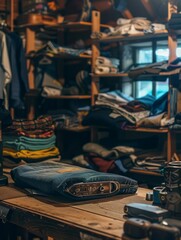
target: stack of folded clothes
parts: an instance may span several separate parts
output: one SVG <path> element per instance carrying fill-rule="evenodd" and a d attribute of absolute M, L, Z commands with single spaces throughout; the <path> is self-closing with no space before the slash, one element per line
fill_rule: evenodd
<path fill-rule="evenodd" d="M 136 17 L 131 19 L 119 18 L 117 19 L 117 23 L 115 27 L 110 27 L 103 32 L 94 32 L 91 34 L 91 38 L 96 39 L 94 38 L 99 38 L 99 39 L 107 37 L 116 36 L 129 36 L 137 34 L 146 34 L 151 33 L 153 34 L 157 32 L 164 31 L 165 29 L 165 25 L 161 23 L 153 23 L 149 20 L 143 17 Z"/>
<path fill-rule="evenodd" d="M 110 58 L 99 56 L 96 60 L 95 73 L 98 74 L 116 73 L 119 71 L 119 66 L 120 62 L 119 59 L 114 58 Z"/>
<path fill-rule="evenodd" d="M 56 144 L 56 137 L 54 133 L 55 125 L 53 121 L 51 116 L 41 116 L 34 120 L 27 120 L 19 119 L 13 120 L 12 125 L 6 128 L 3 134 L 3 151 L 4 165 L 13 166 L 13 168 L 15 164 L 19 164 L 29 162 L 37 162 L 49 159 L 57 161 L 61 160 L 60 159 L 60 153 L 58 149 L 55 144 Z"/>
<path fill-rule="evenodd" d="M 127 172 L 133 168 L 141 169 L 145 169 L 157 172 L 160 172 L 164 165 L 166 161 L 166 159 L 161 152 L 153 149 L 145 149 L 132 147 L 121 145 L 116 146 L 112 148 L 108 148 L 98 144 L 90 142 L 91 143 L 86 143 L 83 147 L 84 160 L 86 160 L 89 165 L 88 167 L 101 172 L 109 172 L 122 174 Z"/>

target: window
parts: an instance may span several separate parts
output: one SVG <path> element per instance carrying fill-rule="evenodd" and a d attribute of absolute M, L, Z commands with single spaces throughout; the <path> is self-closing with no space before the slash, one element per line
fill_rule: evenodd
<path fill-rule="evenodd" d="M 152 63 L 152 49 L 150 48 L 146 48 L 146 47 L 144 48 L 138 48 L 136 51 L 136 66 L 143 65 L 143 66 L 148 64 Z M 153 94 L 153 86 L 152 82 L 147 80 L 148 81 L 139 81 L 135 83 L 135 89 L 134 94 L 135 96 L 133 97 L 138 98 L 144 96 L 147 94 Z"/>
<path fill-rule="evenodd" d="M 133 54 L 127 54 L 127 51 L 125 55 L 126 59 L 124 56 L 125 61 L 128 66 L 132 67 L 133 63 L 133 61 L 136 67 L 140 66 L 144 66 L 152 63 L 155 62 L 167 61 L 169 58 L 169 51 L 168 47 L 165 43 L 165 42 L 160 41 L 159 44 L 157 43 L 156 51 L 153 52 L 151 44 L 149 43 L 145 46 L 141 46 L 141 44 L 131 44 L 128 49 Z M 148 94 L 151 94 L 157 98 L 158 98 L 166 92 L 167 92 L 169 87 L 169 82 L 168 84 L 169 78 L 164 81 L 159 81 L 161 82 L 151 80 L 151 79 L 146 78 L 148 79 L 133 82 L 133 81 L 129 79 L 123 82 L 122 83 L 122 89 L 124 93 L 128 95 L 132 95 L 135 99 L 136 98 L 142 97 Z M 181 48 L 180 45 L 177 49 L 177 56 L 181 56 Z"/>
<path fill-rule="evenodd" d="M 134 97 L 139 98 L 137 97 L 141 97 L 147 94 L 151 94 L 155 96 L 158 98 L 166 92 L 168 91 L 168 78 L 166 81 L 162 82 L 144 81 L 139 81 L 135 83 L 135 86 Z M 139 65 L 144 65 L 149 64 L 153 62 L 152 59 L 153 54 L 152 52 L 152 48 L 144 47 L 146 48 L 138 48 L 136 51 L 136 64 Z M 163 47 L 159 46 L 161 47 L 157 47 L 156 54 L 155 52 L 156 62 L 167 60 L 168 60 L 169 56 L 169 50 L 167 47 Z M 178 47 L 177 50 L 177 56 L 181 56 L 181 47 Z"/>

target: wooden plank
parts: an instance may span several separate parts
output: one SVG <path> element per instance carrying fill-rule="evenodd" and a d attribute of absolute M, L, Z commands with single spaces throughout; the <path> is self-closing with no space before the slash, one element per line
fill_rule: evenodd
<path fill-rule="evenodd" d="M 0 201 L 6 200 L 9 199 L 17 198 L 27 196 L 27 192 L 23 189 L 20 189 L 16 187 L 14 187 L 14 184 L 10 183 L 9 179 L 8 178 L 9 184 L 6 186 L 1 186 L 0 191 Z"/>
<path fill-rule="evenodd" d="M 92 77 L 96 78 L 97 77 L 128 77 L 128 74 L 126 73 L 111 73 L 107 74 L 91 74 Z M 112 82 L 112 78 L 111 79 Z"/>
<path fill-rule="evenodd" d="M 163 134 L 161 133 L 166 133 L 168 132 L 168 128 L 157 128 L 159 129 L 153 128 L 144 128 L 138 127 L 140 128 L 132 128 L 128 129 L 130 128 L 124 129 L 120 129 L 120 132 L 138 132 L 153 133 L 158 133 Z M 109 129 L 105 126 L 94 126 L 97 130 L 97 128 L 105 130 Z"/>
<path fill-rule="evenodd" d="M 176 34 L 172 31 L 169 31 L 168 34 L 168 39 L 169 57 L 169 63 L 176 59 L 177 57 L 176 51 L 177 47 L 177 38 Z M 176 147 L 175 142 L 173 138 L 174 134 L 170 131 L 169 130 L 167 137 L 167 160 L 168 162 L 171 161 L 172 155 L 175 150 Z M 169 0 L 168 3 L 168 20 L 170 19 L 172 14 L 178 12 L 177 3 L 177 1 L 175 0 Z M 172 97 L 170 92 L 169 90 L 168 99 L 168 117 L 172 117 L 171 114 L 171 107 L 170 103 L 171 101 L 171 97 Z M 178 103 L 177 107 L 179 108 L 180 103 L 178 100 Z M 170 80 L 169 83 L 169 87 L 171 87 L 170 84 Z"/>
<path fill-rule="evenodd" d="M 77 30 L 79 31 L 91 29 L 92 25 L 92 22 L 84 22 L 80 21 L 82 22 L 73 22 L 63 23 L 59 26 L 63 28 L 63 30 L 68 28 L 68 29 L 73 31 Z M 103 28 L 107 28 L 110 26 L 105 24 L 100 24 L 100 27 Z"/>
<path fill-rule="evenodd" d="M 87 212 L 95 213 L 102 216 L 110 217 L 113 219 L 121 220 L 123 221 L 125 220 L 124 211 L 124 205 L 128 203 L 138 202 L 141 203 L 148 203 L 145 199 L 146 193 L 148 190 L 149 189 L 139 188 L 136 194 L 127 195 L 123 195 L 115 196 L 113 202 L 112 198 L 108 199 L 104 199 L 100 201 L 101 200 L 90 201 L 82 205 L 78 203 L 77 206 L 75 202 L 72 206 L 72 207 L 84 210 Z"/>
<path fill-rule="evenodd" d="M 54 239 L 59 240 L 61 235 L 61 240 L 70 240 L 68 239 L 80 240 L 80 236 L 79 229 L 73 228 L 48 218 L 46 218 L 37 214 L 25 211 L 20 209 L 14 208 L 11 209 L 11 214 L 8 220 L 8 223 L 10 223 L 14 226 L 17 226 L 21 228 L 28 233 L 32 233 L 36 236 L 40 237 L 45 240 L 49 237 L 53 238 Z M 23 240 L 27 239 L 23 237 L 22 237 Z M 15 239 L 13 238 L 9 238 L 13 240 Z"/>
<path fill-rule="evenodd" d="M 15 223 L 25 228 L 29 231 L 33 233 L 41 232 L 41 229 L 45 229 L 44 230 L 48 236 L 53 236 L 50 231 L 53 229 L 53 233 L 59 226 L 59 236 L 63 230 L 67 233 L 73 231 L 81 231 L 96 235 L 97 236 L 106 237 L 109 239 L 120 239 L 120 235 L 122 231 L 124 221 L 114 219 L 107 217 L 101 216 L 94 213 L 90 213 L 83 210 L 73 208 L 64 204 L 59 203 L 57 204 L 54 203 L 48 204 L 42 201 L 40 201 L 34 198 L 27 197 L 25 198 L 20 198 L 16 200 L 8 200 L 3 202 L 8 206 L 12 206 L 12 217 L 10 220 L 11 223 Z M 40 236 L 40 234 L 37 235 Z"/>
<path fill-rule="evenodd" d="M 30 229 L 30 219 L 28 219 L 28 214 L 37 219 L 31 219 L 36 222 L 34 222 L 33 228 L 38 228 L 38 226 L 43 224 L 43 220 L 50 225 L 52 220 L 56 228 L 59 225 L 63 227 L 64 231 L 67 229 L 73 228 L 74 230 L 86 232 L 100 237 L 105 237 L 109 239 L 120 239 L 121 234 L 123 230 L 124 219 L 123 214 L 123 208 L 126 203 L 131 202 L 144 202 L 145 193 L 147 192 L 147 189 L 139 189 L 137 194 L 129 195 L 120 195 L 113 198 L 109 198 L 89 201 L 84 202 L 80 202 L 66 203 L 61 200 L 59 202 L 42 198 L 37 199 L 29 197 L 24 197 L 13 199 L 3 201 L 4 204 L 10 206 L 18 212 L 18 216 L 25 218 L 26 216 L 26 220 L 20 219 L 20 223 L 24 221 L 24 225 L 29 224 Z M 12 219 L 12 223 L 16 221 L 17 215 Z M 36 230 L 28 229 L 34 232 Z M 38 218 L 42 221 L 38 222 Z M 51 223 L 50 227 L 54 226 Z M 47 236 L 52 236 L 51 234 Z"/>
<path fill-rule="evenodd" d="M 64 95 L 56 95 L 52 96 L 47 96 L 43 98 L 48 99 L 89 99 L 92 97 L 89 95 L 70 95 L 72 96 Z"/>
<path fill-rule="evenodd" d="M 179 91 L 177 91 L 177 113 L 181 112 L 181 92 Z"/>
<path fill-rule="evenodd" d="M 81 132 L 90 131 L 90 127 L 88 126 L 82 126 L 80 125 L 76 127 L 70 127 L 58 128 L 57 126 L 56 130 L 63 131 L 77 132 Z"/>
<path fill-rule="evenodd" d="M 153 34 L 145 34 L 143 33 L 131 35 L 126 37 L 124 36 L 112 36 L 99 39 L 95 39 L 92 41 L 96 42 L 94 41 L 101 42 L 117 42 L 115 41 L 122 42 L 126 42 L 127 44 L 128 40 L 130 42 L 134 42 L 139 41 L 139 43 L 145 41 L 143 42 L 148 41 L 150 41 L 150 39 L 166 39 L 168 37 L 168 33 L 166 29 L 165 31 L 160 31 Z"/>
<path fill-rule="evenodd" d="M 141 174 L 153 176 L 158 176 L 159 177 L 162 175 L 160 173 L 149 171 L 145 169 L 130 169 L 130 172 L 133 173 Z"/>
<path fill-rule="evenodd" d="M 14 31 L 14 0 L 11 0 L 10 3 L 10 30 L 13 31 Z"/>
<path fill-rule="evenodd" d="M 137 77 L 136 80 L 142 79 L 146 78 L 145 79 L 151 78 L 149 79 L 153 78 L 157 78 L 159 82 L 159 77 L 161 81 L 162 76 L 163 77 L 165 77 L 164 79 L 165 81 L 166 77 L 167 77 L 180 74 L 181 71 L 180 68 L 177 69 L 171 71 L 165 72 L 161 72 L 158 74 L 143 74 Z M 115 73 L 101 74 L 91 74 L 92 77 L 129 77 L 128 74 L 129 73 L 125 73 L 117 72 L 119 73 Z"/>
<path fill-rule="evenodd" d="M 170 62 L 176 59 L 177 55 L 176 54 L 177 45 L 177 41 L 175 33 L 171 31 L 169 31 L 168 34 L 168 39 L 169 55 L 169 62 Z M 168 3 L 168 21 L 171 17 L 172 13 L 176 13 L 178 12 L 177 5 L 177 1 L 175 0 L 169 0 Z"/>
<path fill-rule="evenodd" d="M 136 128 L 134 129 L 126 129 L 125 131 L 142 132 L 155 133 L 167 133 L 168 131 L 168 129 L 167 128 L 163 129 L 159 128 L 158 129 L 150 128 Z"/>
<path fill-rule="evenodd" d="M 94 11 L 92 13 L 92 33 L 96 32 L 99 33 L 100 31 L 100 12 Z M 92 73 L 96 72 L 95 71 L 95 63 L 97 58 L 100 54 L 100 52 L 99 47 L 100 47 L 98 42 L 93 42 L 92 47 Z M 97 95 L 99 91 L 99 79 L 95 77 L 95 78 L 92 79 L 91 84 L 92 101 L 92 105 L 94 105 L 95 97 L 95 95 Z"/>
<path fill-rule="evenodd" d="M 26 28 L 26 53 L 31 52 L 29 51 L 35 50 L 35 32 L 29 28 Z M 28 73 L 29 81 L 29 87 L 30 89 L 34 89 L 35 87 L 34 78 L 33 67 L 30 63 L 30 60 L 28 60 L 27 63 L 27 67 L 29 70 L 29 75 Z"/>

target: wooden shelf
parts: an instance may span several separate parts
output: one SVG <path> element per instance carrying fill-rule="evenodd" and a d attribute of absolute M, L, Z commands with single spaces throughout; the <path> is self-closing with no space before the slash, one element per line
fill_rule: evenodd
<path fill-rule="evenodd" d="M 67 30 L 75 31 L 90 30 L 91 30 L 92 24 L 91 22 L 84 22 L 80 21 L 82 22 L 65 22 L 60 24 L 59 27 L 60 25 L 60 30 L 69 29 Z M 109 26 L 110 25 L 100 24 L 100 27 L 103 28 L 108 28 Z"/>
<path fill-rule="evenodd" d="M 72 22 L 54 23 L 46 21 L 44 22 L 34 24 L 26 23 L 21 25 L 17 25 L 16 28 L 16 29 L 31 28 L 35 30 L 38 30 L 38 28 L 42 27 L 53 28 L 62 31 L 66 30 L 73 31 L 80 31 L 91 30 L 92 24 L 91 22 Z M 108 28 L 109 26 L 110 25 L 101 24 L 100 27 L 103 28 Z"/>
<path fill-rule="evenodd" d="M 149 175 L 155 176 L 162 177 L 161 173 L 155 172 L 145 169 L 130 169 L 129 172 L 132 173 L 140 174 Z"/>
<path fill-rule="evenodd" d="M 168 77 L 179 74 L 181 73 L 181 68 L 177 68 L 177 69 L 170 71 L 166 72 L 165 70 L 165 72 L 161 72 L 158 74 L 147 74 L 141 75 L 137 77 L 134 79 L 132 80 L 136 80 L 139 81 L 137 80 L 149 79 L 151 81 L 150 79 L 152 78 L 156 78 L 158 82 L 159 81 L 163 81 L 163 80 L 165 81 L 167 77 Z M 129 77 L 128 73 L 110 73 L 108 74 L 91 74 L 91 76 L 96 78 L 99 77 Z"/>
<path fill-rule="evenodd" d="M 47 96 L 43 98 L 50 99 L 91 99 L 91 96 L 89 95 L 70 95 L 72 96 L 68 95 L 63 95 L 65 96 L 61 95 L 60 96 L 59 95 L 55 96 Z"/>
<path fill-rule="evenodd" d="M 119 36 L 119 35 L 107 37 L 102 38 L 98 39 L 93 39 L 93 41 L 98 42 L 120 42 L 135 42 L 139 40 L 140 41 L 150 41 L 155 38 L 158 39 L 164 39 L 168 37 L 168 33 L 165 29 L 165 31 L 161 31 L 153 34 L 145 34 L 143 33 L 137 34 L 126 36 Z"/>
<path fill-rule="evenodd" d="M 96 78 L 99 77 L 128 77 L 128 74 L 126 73 L 111 73 L 107 74 L 91 74 L 91 76 Z"/>
<path fill-rule="evenodd" d="M 140 132 L 155 133 L 168 133 L 169 130 L 166 128 L 162 128 L 164 129 L 160 128 L 159 129 L 153 128 L 137 128 L 133 129 L 125 129 L 125 131 L 129 131 Z"/>
<path fill-rule="evenodd" d="M 126 131 L 133 132 L 138 132 L 153 133 L 160 133 L 160 134 L 164 133 L 168 133 L 169 129 L 167 128 L 143 128 L 139 127 L 141 128 L 132 128 L 128 129 L 130 128 L 124 129 L 120 129 L 120 131 L 124 131 L 128 132 Z M 111 128 L 104 126 L 93 126 L 91 127 L 98 128 L 104 130 L 108 130 Z"/>
<path fill-rule="evenodd" d="M 88 126 L 78 126 L 76 127 L 67 127 L 61 128 L 57 127 L 57 130 L 62 131 L 78 132 L 80 132 L 90 131 L 91 128 Z"/>
<path fill-rule="evenodd" d="M 31 56 L 27 54 L 27 59 L 32 59 L 40 56 L 44 57 L 42 56 L 48 57 L 54 59 L 61 59 L 59 58 L 66 59 L 90 59 L 91 61 L 92 56 L 87 54 L 80 54 L 79 56 L 67 54 L 65 53 L 61 53 L 61 52 L 57 54 L 53 53 L 49 52 L 51 53 L 39 54 L 36 55 L 36 54 L 33 56 Z"/>

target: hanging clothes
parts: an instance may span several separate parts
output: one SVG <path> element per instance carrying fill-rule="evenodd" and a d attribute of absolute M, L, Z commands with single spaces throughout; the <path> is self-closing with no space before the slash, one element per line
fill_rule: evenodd
<path fill-rule="evenodd" d="M 29 92 L 28 79 L 28 73 L 26 65 L 26 60 L 22 40 L 19 35 L 13 32 L 7 32 L 6 34 L 6 38 L 10 63 L 11 69 L 13 74 L 12 75 L 12 79 L 9 91 L 9 107 L 20 109 L 24 109 L 25 108 L 24 103 L 24 97 L 27 92 Z"/>
<path fill-rule="evenodd" d="M 8 91 L 9 85 L 12 80 L 12 75 L 8 52 L 6 38 L 6 34 L 2 31 L 0 31 L 0 99 L 4 99 L 4 104 L 7 109 L 8 109 L 9 106 L 8 101 Z"/>

